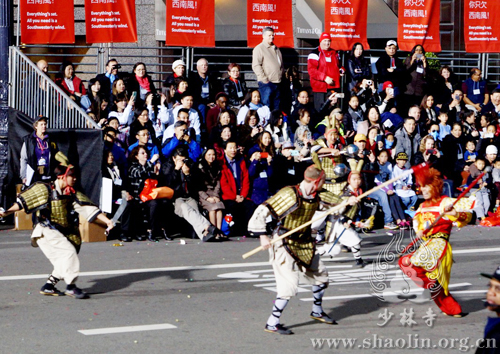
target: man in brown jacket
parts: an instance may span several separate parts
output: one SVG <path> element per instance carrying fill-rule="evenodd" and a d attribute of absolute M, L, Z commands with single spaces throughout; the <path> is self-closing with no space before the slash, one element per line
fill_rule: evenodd
<path fill-rule="evenodd" d="M 268 106 L 270 110 L 279 109 L 280 97 L 279 87 L 284 69 L 282 56 L 280 50 L 274 44 L 274 30 L 270 27 L 265 27 L 263 30 L 263 39 L 262 43 L 256 46 L 253 51 L 252 62 L 252 68 L 257 77 L 261 99 L 261 103 Z"/>

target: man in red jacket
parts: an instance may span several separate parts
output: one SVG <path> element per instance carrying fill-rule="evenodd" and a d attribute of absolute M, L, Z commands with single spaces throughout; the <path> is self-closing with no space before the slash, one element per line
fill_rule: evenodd
<path fill-rule="evenodd" d="M 245 160 L 241 157 L 237 156 L 238 151 L 236 141 L 229 140 L 224 151 L 225 155 L 221 175 L 221 180 L 222 198 L 226 211 L 232 214 L 235 225 L 232 231 L 232 235 L 237 235 L 241 236 L 246 234 L 248 222 L 257 206 L 251 200 L 247 198 L 250 190 L 250 181 L 248 171 Z"/>
<path fill-rule="evenodd" d="M 340 78 L 344 74 L 340 72 L 340 64 L 336 51 L 330 47 L 331 43 L 331 35 L 327 32 L 323 32 L 319 39 L 320 45 L 309 54 L 308 59 L 308 73 L 310 77 L 310 82 L 313 93 L 315 109 L 319 112 L 327 97 L 328 90 L 339 89 L 340 87 Z"/>

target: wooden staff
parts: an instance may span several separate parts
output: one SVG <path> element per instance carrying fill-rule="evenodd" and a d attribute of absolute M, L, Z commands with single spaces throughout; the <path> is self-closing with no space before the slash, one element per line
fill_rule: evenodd
<path fill-rule="evenodd" d="M 317 221 L 321 220 L 327 216 L 343 208 L 348 205 L 348 201 L 344 201 L 344 202 L 336 206 L 329 209 L 326 213 L 303 224 L 293 229 L 278 237 L 271 240 L 270 243 L 273 244 L 308 226 L 313 223 Z M 425 161 L 424 163 L 414 166 L 397 177 L 395 177 L 373 188 L 357 197 L 360 200 L 374 192 L 379 190 L 391 184 L 400 179 L 408 176 L 413 173 L 418 173 L 424 168 L 429 166 Z M 250 251 L 241 256 L 245 259 L 263 250 L 262 245 Z"/>

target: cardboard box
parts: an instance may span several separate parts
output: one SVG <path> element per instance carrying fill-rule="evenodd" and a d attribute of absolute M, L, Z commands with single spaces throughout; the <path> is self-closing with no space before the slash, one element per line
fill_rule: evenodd
<path fill-rule="evenodd" d="M 15 222 L 15 230 L 31 230 L 33 229 L 32 220 L 32 216 L 31 214 L 27 214 L 22 210 L 20 211 L 15 212 L 14 216 Z"/>
<path fill-rule="evenodd" d="M 80 223 L 79 228 L 81 237 L 83 242 L 104 242 L 108 239 L 105 234 L 105 231 L 107 227 L 106 224 L 97 219 L 93 223 L 89 223 L 86 219 L 80 216 Z"/>

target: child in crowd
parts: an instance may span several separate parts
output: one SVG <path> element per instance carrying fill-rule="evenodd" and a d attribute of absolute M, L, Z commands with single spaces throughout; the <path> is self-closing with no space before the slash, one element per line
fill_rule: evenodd
<path fill-rule="evenodd" d="M 394 183 L 396 193 L 401 199 L 408 211 L 414 206 L 417 201 L 417 197 L 415 192 L 412 188 L 413 184 L 411 173 L 405 177 L 400 179 Z M 396 165 L 393 167 L 392 178 L 399 176 L 406 171 L 405 165 L 408 160 L 407 154 L 403 152 L 399 152 L 396 157 Z"/>
<path fill-rule="evenodd" d="M 396 193 L 395 195 L 393 183 L 381 189 L 383 190 L 387 195 L 391 211 L 394 219 L 397 225 L 402 229 L 409 228 L 410 226 L 410 222 L 406 220 L 404 211 L 401 204 L 401 200 Z M 382 150 L 377 157 L 379 168 L 379 173 L 375 177 L 375 183 L 379 185 L 387 181 L 391 178 L 393 171 L 393 166 L 388 162 L 389 158 L 389 154 L 386 150 Z"/>
<path fill-rule="evenodd" d="M 439 138 L 442 142 L 447 135 L 451 133 L 451 127 L 447 124 L 448 118 L 448 116 L 446 112 L 441 111 L 438 116 L 439 124 Z"/>
<path fill-rule="evenodd" d="M 308 143 L 312 141 L 312 135 L 311 131 L 309 127 L 310 119 L 311 119 L 309 111 L 306 109 L 299 109 L 298 114 L 299 112 L 299 119 L 297 122 L 298 126 L 295 132 L 294 139 L 294 144 L 296 148 L 300 150 L 307 146 Z"/>
<path fill-rule="evenodd" d="M 478 189 L 476 189 L 474 193 L 476 198 L 475 203 L 474 210 L 477 216 L 478 220 L 482 220 L 485 216 L 486 218 L 490 205 L 490 192 L 489 188 L 491 185 L 491 178 L 489 173 L 486 173 L 477 184 Z M 473 165 L 475 165 L 475 169 L 471 168 L 471 172 L 467 182 L 469 184 L 481 174 L 484 170 L 486 166 L 486 161 L 482 158 L 477 158 Z"/>
<path fill-rule="evenodd" d="M 495 185 L 497 189 L 497 193 L 496 204 L 495 206 L 497 209 L 500 204 L 500 160 L 496 160 L 494 163 L 492 173 L 492 181 Z"/>
<path fill-rule="evenodd" d="M 478 155 L 476 151 L 476 144 L 474 140 L 469 140 L 466 144 L 466 151 L 464 154 L 464 160 L 468 168 L 471 164 L 475 162 Z M 462 170 L 461 176 L 462 174 L 462 188 L 467 184 L 467 180 L 470 174 L 467 167 L 467 169 L 463 171 Z"/>
<path fill-rule="evenodd" d="M 393 160 L 395 156 L 395 140 L 394 135 L 392 132 L 388 131 L 385 134 L 385 140 L 384 138 L 385 144 L 385 150 L 387 150 L 391 161 L 393 161 Z"/>
<path fill-rule="evenodd" d="M 467 164 L 469 165 L 473 163 L 476 159 L 478 155 L 478 153 L 476 151 L 476 144 L 474 140 L 468 140 L 466 144 L 466 151 L 464 155 L 464 159 Z"/>

